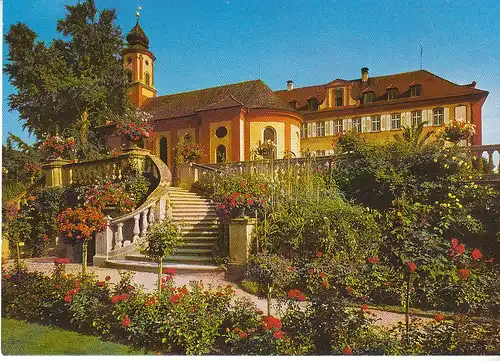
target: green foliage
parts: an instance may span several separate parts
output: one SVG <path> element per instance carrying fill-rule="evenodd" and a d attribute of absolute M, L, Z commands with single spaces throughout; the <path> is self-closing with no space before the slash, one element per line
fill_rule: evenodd
<path fill-rule="evenodd" d="M 67 12 L 65 18 L 58 21 L 57 29 L 64 38 L 54 40 L 48 45 L 36 40 L 37 36 L 26 24 L 20 23 L 12 25 L 5 36 L 5 40 L 9 47 L 8 60 L 5 70 L 12 85 L 17 88 L 17 93 L 9 95 L 9 109 L 19 111 L 27 129 L 39 138 L 46 134 L 53 135 L 57 133 L 67 136 L 72 135 L 79 136 L 83 144 L 87 143 L 88 130 L 109 120 L 124 114 L 127 107 L 126 85 L 127 81 L 120 57 L 123 49 L 123 40 L 120 28 L 114 24 L 116 17 L 115 10 L 105 9 L 98 11 L 93 0 L 87 0 L 81 3 L 66 6 Z"/>
<path fill-rule="evenodd" d="M 130 198 L 134 203 L 136 207 L 140 205 L 144 202 L 154 186 L 147 178 L 142 175 L 133 167 L 129 167 L 124 170 L 122 182 L 124 183 L 124 187 L 125 191 Z"/>
<path fill-rule="evenodd" d="M 165 257 L 169 256 L 177 246 L 181 244 L 182 238 L 179 237 L 180 231 L 173 223 L 163 222 L 164 223 L 155 224 L 149 229 L 145 239 L 146 246 L 141 252 L 156 261 L 158 261 Z"/>
<path fill-rule="evenodd" d="M 273 210 L 257 227 L 257 235 L 261 248 L 271 253 L 279 254 L 289 258 L 300 258 L 307 259 L 313 257 L 317 251 L 327 252 L 342 251 L 351 258 L 362 258 L 366 251 L 377 247 L 380 237 L 380 232 L 372 213 L 361 207 L 348 203 L 335 194 L 325 194 L 318 199 L 305 198 L 300 202 L 293 202 L 281 201 Z"/>
<path fill-rule="evenodd" d="M 246 279 L 240 282 L 240 287 L 246 292 L 254 295 L 258 294 L 259 290 L 259 282 Z"/>

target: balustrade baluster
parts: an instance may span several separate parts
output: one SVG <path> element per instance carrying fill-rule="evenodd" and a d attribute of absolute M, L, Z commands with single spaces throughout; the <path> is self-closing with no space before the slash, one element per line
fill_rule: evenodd
<path fill-rule="evenodd" d="M 493 153 L 494 151 L 492 150 L 487 152 L 488 154 L 488 167 L 489 169 L 493 169 L 494 168 L 493 157 Z"/>
<path fill-rule="evenodd" d="M 115 234 L 115 240 L 116 240 L 115 244 L 114 249 L 116 249 L 120 248 L 124 246 L 123 241 L 123 223 L 118 223 L 117 226 L 117 230 Z"/>
<path fill-rule="evenodd" d="M 155 218 L 154 211 L 156 207 L 156 203 L 154 203 L 149 209 L 149 213 L 148 217 L 149 225 L 151 225 L 155 222 Z"/>
<path fill-rule="evenodd" d="M 139 238 L 140 230 L 139 221 L 140 217 L 140 213 L 134 216 L 134 220 L 133 237 L 133 242 L 136 242 Z"/>
<path fill-rule="evenodd" d="M 141 237 L 144 237 L 146 234 L 148 227 L 148 218 L 147 220 L 148 212 L 148 208 L 141 213 L 142 215 L 142 222 Z"/>

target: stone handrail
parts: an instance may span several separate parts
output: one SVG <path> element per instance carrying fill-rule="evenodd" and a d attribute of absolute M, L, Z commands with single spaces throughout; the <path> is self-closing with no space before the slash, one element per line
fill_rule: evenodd
<path fill-rule="evenodd" d="M 121 180 L 122 176 L 122 158 L 116 157 L 112 158 L 98 160 L 74 163 L 70 163 L 62 166 L 63 172 L 63 185 L 76 184 L 92 184 L 95 180 L 105 178 L 113 180 Z"/>
<path fill-rule="evenodd" d="M 488 157 L 487 163 L 487 167 L 486 171 L 490 170 L 494 172 L 495 168 L 497 173 L 500 173 L 500 144 L 492 144 L 488 145 L 478 145 L 468 147 L 473 154 L 481 159 L 484 153 L 487 153 Z M 483 162 L 481 161 L 476 165 L 480 171 L 483 171 Z M 496 152 L 498 159 L 496 166 L 494 163 L 494 159 L 493 158 Z"/>
<path fill-rule="evenodd" d="M 171 219 L 171 210 L 169 204 L 168 192 L 167 191 L 172 179 L 171 173 L 167 166 L 156 156 L 148 154 L 146 157 L 145 168 L 151 174 L 158 178 L 158 184 L 141 206 L 129 213 L 113 219 L 108 218 L 106 229 L 96 235 L 96 253 L 94 257 L 94 265 L 100 266 L 104 266 L 108 259 L 123 253 L 133 247 L 137 247 L 144 238 L 149 227 L 166 219 Z"/>

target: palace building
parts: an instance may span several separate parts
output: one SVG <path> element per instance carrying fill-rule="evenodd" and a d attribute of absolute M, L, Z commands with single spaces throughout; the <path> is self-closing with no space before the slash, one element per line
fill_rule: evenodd
<path fill-rule="evenodd" d="M 129 72 L 129 86 L 128 93 L 131 101 L 142 110 L 153 116 L 154 136 L 146 146 L 172 168 L 175 156 L 175 149 L 181 138 L 189 134 L 201 147 L 200 163 L 232 162 L 250 160 L 254 148 L 261 142 L 269 140 L 276 144 L 275 157 L 281 158 L 288 153 L 298 156 L 307 151 L 320 155 L 331 155 L 333 142 L 338 134 L 347 131 L 360 132 L 367 140 L 382 141 L 391 139 L 402 127 L 426 121 L 428 129 L 436 130 L 454 119 L 465 119 L 475 124 L 476 133 L 470 144 L 481 145 L 481 110 L 489 92 L 475 88 L 476 83 L 458 85 L 424 70 L 390 75 L 370 77 L 368 68 L 361 69 L 361 78 L 352 80 L 336 79 L 326 84 L 296 88 L 290 79 L 285 90 L 272 91 L 261 79 L 175 94 L 157 96 L 154 80 L 154 67 L 155 57 L 149 48 L 149 40 L 138 21 L 127 36 L 127 45 L 123 54 L 123 65 Z M 110 147 L 118 150 L 126 141 L 113 134 L 114 125 L 103 127 L 104 132 L 108 133 Z"/>

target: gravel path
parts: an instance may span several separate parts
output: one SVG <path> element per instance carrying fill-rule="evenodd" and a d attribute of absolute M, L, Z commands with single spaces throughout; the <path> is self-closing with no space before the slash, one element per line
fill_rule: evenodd
<path fill-rule="evenodd" d="M 266 312 L 267 308 L 267 300 L 248 293 L 242 290 L 237 284 L 227 281 L 224 277 L 224 272 L 212 272 L 206 273 L 179 273 L 173 278 L 176 286 L 188 285 L 191 281 L 198 281 L 202 280 L 205 286 L 232 285 L 235 291 L 235 296 L 239 298 L 249 298 L 261 310 Z M 397 325 L 398 322 L 404 322 L 405 318 L 404 314 L 371 309 L 370 312 L 376 313 L 373 317 L 377 318 L 376 325 L 387 327 Z M 151 291 L 156 289 L 157 274 L 146 272 L 134 272 L 132 282 L 143 287 L 145 289 Z M 53 271 L 53 262 L 55 258 L 46 258 L 42 259 L 35 259 L 25 260 L 28 270 L 33 271 L 37 271 L 49 274 Z M 88 266 L 88 272 L 96 274 L 99 280 L 103 280 L 107 276 L 111 277 L 110 283 L 117 283 L 121 280 L 117 269 Z M 78 274 L 81 270 L 81 264 L 68 264 L 66 267 L 66 273 L 71 274 Z M 13 263 L 12 259 L 5 262 L 5 267 L 11 267 Z"/>

